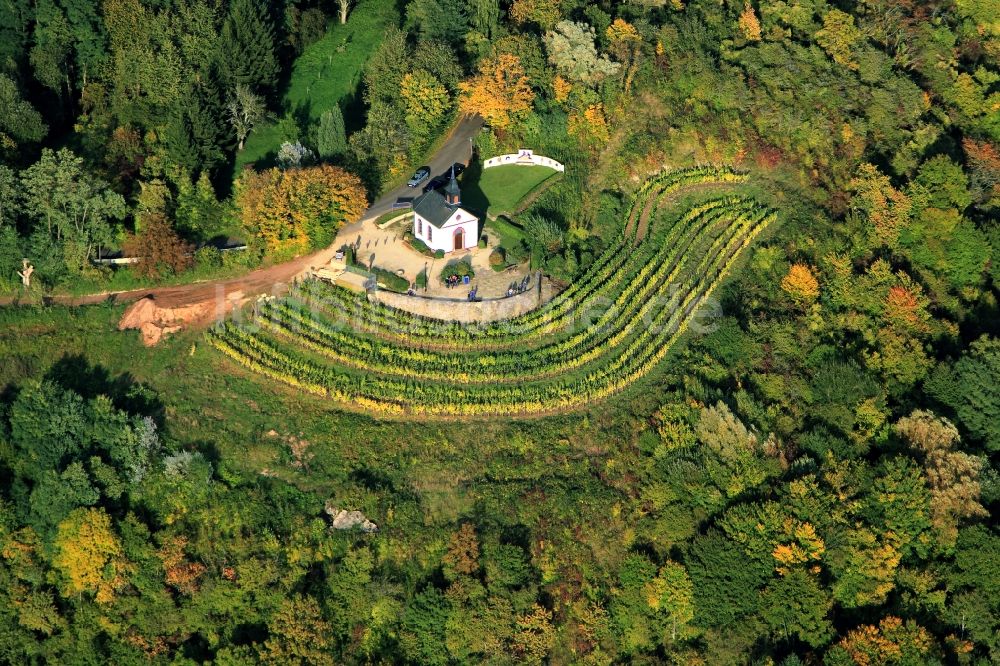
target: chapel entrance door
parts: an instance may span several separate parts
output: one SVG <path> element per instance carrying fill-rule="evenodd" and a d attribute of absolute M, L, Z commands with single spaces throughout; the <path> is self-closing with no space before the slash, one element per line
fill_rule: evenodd
<path fill-rule="evenodd" d="M 455 232 L 454 237 L 454 250 L 459 250 L 464 249 L 464 230 L 460 228 Z"/>

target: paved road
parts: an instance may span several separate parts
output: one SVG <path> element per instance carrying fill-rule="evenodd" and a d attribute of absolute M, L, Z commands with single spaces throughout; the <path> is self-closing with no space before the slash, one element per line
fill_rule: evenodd
<path fill-rule="evenodd" d="M 479 132 L 484 124 L 479 116 L 472 117 L 466 116 L 455 127 L 446 141 L 426 166 L 430 167 L 432 177 L 445 173 L 456 162 L 468 164 L 472 154 L 472 140 Z M 400 197 L 412 197 L 418 195 L 422 192 L 422 188 L 408 188 L 405 183 L 381 196 L 369 209 L 361 219 L 369 219 L 383 214 L 390 211 L 394 202 Z"/>
<path fill-rule="evenodd" d="M 208 303 L 215 304 L 212 317 L 222 315 L 236 303 L 261 294 L 278 294 L 297 277 L 309 270 L 329 263 L 337 248 L 332 247 L 277 265 L 256 270 L 240 277 L 168 287 L 150 288 L 117 292 L 107 292 L 78 297 L 58 296 L 48 298 L 47 302 L 70 305 L 82 305 L 98 303 L 111 299 L 120 302 L 128 302 L 152 295 L 160 308 L 176 308 Z M 430 162 L 433 174 L 438 174 L 456 162 L 468 162 L 471 155 L 471 139 L 482 129 L 483 121 L 478 117 L 463 117 Z M 362 217 L 362 221 L 376 217 L 390 210 L 398 197 L 419 194 L 420 189 L 408 188 L 404 184 L 377 199 Z M 0 299 L 0 306 L 15 303 L 15 298 Z M 360 227 L 360 221 L 344 228 Z"/>

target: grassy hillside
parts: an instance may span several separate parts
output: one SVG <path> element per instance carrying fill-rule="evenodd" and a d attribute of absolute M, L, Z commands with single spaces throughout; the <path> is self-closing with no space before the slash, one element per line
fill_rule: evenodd
<path fill-rule="evenodd" d="M 299 122 L 278 119 L 260 127 L 248 138 L 244 150 L 237 156 L 234 174 L 238 174 L 245 165 L 260 161 L 271 161 L 283 141 L 293 138 L 298 126 L 317 121 L 322 113 L 339 103 L 345 111 L 345 119 L 349 128 L 360 120 L 351 118 L 351 107 L 360 86 L 362 71 L 367 60 L 382 41 L 386 28 L 399 23 L 399 13 L 394 0 L 362 0 L 349 16 L 347 24 L 332 23 L 324 37 L 308 47 L 295 62 L 283 101 L 285 112 L 293 115 Z"/>
<path fill-rule="evenodd" d="M 544 182 L 559 173 L 550 168 L 541 166 L 508 165 L 490 168 L 477 173 L 470 172 L 463 183 L 463 202 L 468 206 L 478 211 L 484 211 L 491 217 L 506 213 L 512 213 L 517 205 L 526 195 Z"/>

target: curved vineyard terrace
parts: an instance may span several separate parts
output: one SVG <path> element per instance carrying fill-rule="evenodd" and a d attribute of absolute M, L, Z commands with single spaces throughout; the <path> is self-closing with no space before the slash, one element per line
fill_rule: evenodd
<path fill-rule="evenodd" d="M 699 313 L 750 243 L 774 221 L 777 215 L 743 194 L 714 190 L 744 183 L 745 176 L 726 169 L 696 169 L 663 173 L 644 183 L 633 199 L 619 238 L 577 282 L 545 307 L 509 321 L 469 327 L 417 317 L 360 299 L 338 288 L 311 281 L 285 298 L 261 303 L 249 325 L 228 324 L 210 332 L 212 345 L 247 369 L 341 403 L 378 413 L 448 416 L 536 415 L 579 408 L 619 392 L 653 371 L 680 337 L 695 325 Z M 685 207 L 669 203 L 688 192 Z"/>

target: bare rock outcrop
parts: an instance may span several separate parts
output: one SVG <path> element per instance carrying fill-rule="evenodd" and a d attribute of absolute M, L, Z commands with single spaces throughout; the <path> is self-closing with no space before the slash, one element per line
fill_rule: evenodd
<path fill-rule="evenodd" d="M 345 530 L 358 526 L 361 531 L 367 533 L 373 533 L 378 531 L 378 526 L 367 518 L 362 512 L 356 510 L 350 511 L 336 508 L 328 501 L 325 507 L 325 512 L 332 518 L 332 528 L 340 530 Z"/>

